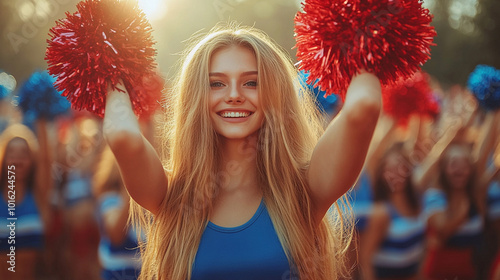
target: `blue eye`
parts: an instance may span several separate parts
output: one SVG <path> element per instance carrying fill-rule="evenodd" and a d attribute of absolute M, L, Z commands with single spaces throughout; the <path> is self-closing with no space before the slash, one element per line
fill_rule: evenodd
<path fill-rule="evenodd" d="M 215 81 L 217 82 L 211 82 L 210 85 L 212 87 L 222 87 L 225 85 L 221 82 Z"/>
<path fill-rule="evenodd" d="M 245 86 L 253 87 L 257 87 L 257 81 L 250 81 L 246 83 L 245 82 Z"/>

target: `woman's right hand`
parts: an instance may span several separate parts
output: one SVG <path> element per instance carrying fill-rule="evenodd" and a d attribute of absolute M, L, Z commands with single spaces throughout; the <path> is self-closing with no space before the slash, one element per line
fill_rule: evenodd
<path fill-rule="evenodd" d="M 133 111 L 131 102 L 123 83 L 120 82 L 114 90 L 110 85 L 107 93 L 103 130 L 104 136 L 114 155 L 117 161 L 124 184 L 128 192 L 133 199 L 144 208 L 156 214 L 165 195 L 167 187 L 167 178 L 160 160 L 155 150 L 152 146 L 141 133 L 139 123 Z"/>

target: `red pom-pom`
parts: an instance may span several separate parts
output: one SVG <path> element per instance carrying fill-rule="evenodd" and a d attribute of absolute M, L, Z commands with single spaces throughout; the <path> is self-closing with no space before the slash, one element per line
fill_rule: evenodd
<path fill-rule="evenodd" d="M 141 106 L 140 107 L 142 111 L 139 115 L 141 119 L 146 120 L 150 118 L 156 111 L 162 107 L 163 103 L 163 97 L 165 81 L 163 77 L 159 73 L 155 73 L 148 76 L 144 76 L 141 86 L 141 88 L 136 88 L 136 90 L 146 93 L 142 95 L 144 99 L 140 102 Z"/>
<path fill-rule="evenodd" d="M 85 109 L 102 117 L 104 112 L 107 89 L 109 83 L 114 87 L 122 79 L 132 101 L 134 112 L 138 115 L 143 114 L 150 109 L 147 87 L 143 82 L 154 75 L 155 64 L 154 57 L 157 51 L 153 48 L 154 42 L 151 34 L 152 29 L 144 14 L 138 7 L 136 2 L 112 0 L 85 0 L 77 4 L 78 11 L 73 14 L 66 13 L 66 18 L 57 22 L 55 27 L 51 29 L 45 58 L 48 62 L 48 70 L 50 74 L 57 76 L 56 86 L 77 110 Z"/>
<path fill-rule="evenodd" d="M 308 82 L 319 80 L 318 85 L 329 94 L 335 93 L 341 95 L 343 100 L 351 79 L 359 70 L 364 69 L 377 75 L 383 84 L 391 83 L 400 77 L 409 78 L 430 57 L 430 47 L 436 33 L 430 25 L 432 18 L 428 10 L 422 7 L 422 2 L 417 0 L 305 0 L 303 11 L 298 13 L 295 18 L 295 31 L 297 54 L 300 69 L 310 72 Z"/>
<path fill-rule="evenodd" d="M 383 107 L 386 114 L 397 120 L 399 125 L 405 125 L 408 121 L 411 115 L 416 114 L 422 116 L 427 116 L 436 117 L 440 110 L 439 103 L 429 84 L 429 76 L 425 73 L 419 71 L 413 75 L 413 77 L 409 79 L 399 79 L 395 84 L 386 86 L 383 87 Z"/>

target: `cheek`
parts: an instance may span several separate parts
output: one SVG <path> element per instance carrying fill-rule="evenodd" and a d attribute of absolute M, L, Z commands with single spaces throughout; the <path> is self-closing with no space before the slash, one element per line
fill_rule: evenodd
<path fill-rule="evenodd" d="M 222 102 L 224 101 L 224 95 L 222 91 L 214 91 L 212 92 L 211 92 L 206 100 L 207 100 L 208 105 L 209 109 L 214 110 L 215 110 L 217 105 Z"/>
<path fill-rule="evenodd" d="M 471 170 L 470 166 L 466 165 L 468 166 L 464 166 L 462 170 L 462 171 L 467 177 L 471 175 L 472 170 Z"/>
<path fill-rule="evenodd" d="M 7 166 L 14 165 L 17 173 L 24 174 L 30 170 L 33 164 L 32 160 L 28 157 L 16 157 L 18 158 L 12 157 L 6 157 L 6 164 Z"/>
<path fill-rule="evenodd" d="M 451 166 L 447 166 L 445 170 L 445 174 L 448 179 L 452 179 L 453 178 L 454 168 Z"/>
<path fill-rule="evenodd" d="M 454 173 L 458 172 L 462 174 L 470 174 L 471 172 L 471 168 L 469 164 L 465 162 L 454 162 L 456 163 L 452 163 L 447 166 L 446 170 L 445 170 L 448 176 L 453 176 Z"/>
<path fill-rule="evenodd" d="M 12 156 L 7 156 L 6 155 L 5 160 L 6 165 L 14 165 L 18 162 L 20 161 L 18 157 L 16 160 L 16 157 Z"/>
<path fill-rule="evenodd" d="M 257 92 L 256 91 L 249 94 L 247 95 L 247 99 L 255 106 L 259 108 L 261 107 L 259 96 Z"/>
<path fill-rule="evenodd" d="M 17 161 L 22 164 L 23 167 L 27 168 L 31 167 L 32 163 L 32 160 L 28 157 L 21 157 L 23 158 L 19 158 Z"/>
<path fill-rule="evenodd" d="M 26 166 L 28 168 L 30 168 L 32 165 L 33 164 L 31 159 L 29 158 L 25 158 L 23 159 L 22 160 L 22 161 L 25 167 Z"/>
<path fill-rule="evenodd" d="M 215 94 L 210 94 L 208 98 L 207 99 L 208 104 L 209 108 L 213 108 L 215 106 L 216 102 Z"/>

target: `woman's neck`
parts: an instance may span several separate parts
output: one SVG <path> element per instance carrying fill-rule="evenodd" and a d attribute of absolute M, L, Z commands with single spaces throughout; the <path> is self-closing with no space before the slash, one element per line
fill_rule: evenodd
<path fill-rule="evenodd" d="M 450 207 L 453 207 L 457 205 L 461 205 L 462 201 L 469 201 L 470 197 L 469 199 L 468 194 L 465 189 L 452 189 L 449 194 L 449 203 Z"/>
<path fill-rule="evenodd" d="M 399 192 L 391 194 L 390 200 L 391 202 L 399 213 L 404 216 L 413 216 L 417 214 L 410 206 L 408 201 L 407 200 L 405 193 L 401 192 Z"/>
<path fill-rule="evenodd" d="M 460 189 L 456 188 L 458 189 L 452 189 L 449 194 L 450 200 L 461 199 L 466 198 L 468 194 L 467 193 L 465 189 Z"/>
<path fill-rule="evenodd" d="M 245 139 L 237 140 L 223 138 L 221 142 L 222 158 L 221 167 L 219 173 L 221 181 L 221 186 L 222 192 L 230 193 L 243 191 L 244 192 L 260 190 L 258 183 L 256 160 L 257 152 L 257 137 L 252 136 Z"/>

